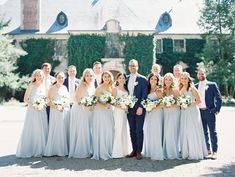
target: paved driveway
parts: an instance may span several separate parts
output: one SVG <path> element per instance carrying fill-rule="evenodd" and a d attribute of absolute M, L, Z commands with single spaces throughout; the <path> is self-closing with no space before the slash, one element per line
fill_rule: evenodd
<path fill-rule="evenodd" d="M 127 158 L 104 161 L 99 161 L 88 159 L 73 159 L 57 157 L 47 158 L 40 158 L 18 159 L 14 155 L 23 124 L 26 107 L 22 106 L 0 106 L 0 177 L 78 177 L 89 176 L 93 177 L 114 176 L 150 176 L 179 177 L 183 176 L 187 177 L 202 176 L 208 177 L 213 176 L 219 176 L 235 177 L 235 108 L 229 107 L 223 107 L 217 118 L 217 125 L 219 141 L 219 145 L 218 160 L 213 160 L 209 159 L 200 161 L 184 160 L 176 160 L 152 161 L 146 158 L 140 161 L 133 159 L 125 159 Z"/>

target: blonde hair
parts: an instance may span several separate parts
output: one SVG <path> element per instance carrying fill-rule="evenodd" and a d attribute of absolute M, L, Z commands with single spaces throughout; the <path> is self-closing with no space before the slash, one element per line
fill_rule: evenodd
<path fill-rule="evenodd" d="M 138 66 L 138 61 L 135 59 L 131 59 L 129 62 L 129 66 L 131 62 L 132 63 L 136 64 L 137 68 Z"/>
<path fill-rule="evenodd" d="M 193 82 L 191 76 L 190 78 L 190 74 L 187 72 L 183 72 L 181 75 L 180 80 L 181 78 L 183 76 L 187 76 L 187 77 L 189 81 L 188 80 L 188 85 L 187 89 L 188 91 Z M 179 91 L 183 86 L 184 85 L 180 82 L 182 81 L 180 81 L 179 86 Z"/>
<path fill-rule="evenodd" d="M 112 85 L 114 81 L 112 73 L 110 71 L 106 71 L 102 73 L 101 78 L 101 83 L 99 84 L 102 84 L 104 82 L 103 79 L 104 74 L 108 74 L 110 76 L 111 80 L 109 84 Z"/>
<path fill-rule="evenodd" d="M 172 83 L 170 87 L 171 89 L 175 88 L 175 78 L 173 74 L 171 73 L 167 73 L 164 75 L 163 82 L 163 86 L 164 92 L 163 90 L 164 94 L 166 89 L 165 81 L 166 77 L 170 77 L 172 79 Z"/>
<path fill-rule="evenodd" d="M 44 74 L 42 70 L 41 69 L 37 69 L 33 71 L 31 78 L 31 83 L 34 83 L 36 80 L 36 76 L 40 74 L 44 77 Z"/>
<path fill-rule="evenodd" d="M 89 72 L 93 77 L 94 80 L 94 71 L 90 68 L 86 68 L 83 72 L 81 79 L 82 84 L 83 83 L 86 83 L 85 78 L 86 73 L 88 73 Z"/>

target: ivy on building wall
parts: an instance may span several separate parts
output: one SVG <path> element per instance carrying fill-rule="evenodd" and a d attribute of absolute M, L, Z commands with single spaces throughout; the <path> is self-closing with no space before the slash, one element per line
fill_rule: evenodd
<path fill-rule="evenodd" d="M 205 42 L 204 40 L 200 39 L 186 39 L 186 52 L 173 52 L 173 40 L 169 38 L 164 38 L 163 41 L 163 53 L 158 53 L 156 57 L 157 59 L 157 61 L 156 62 L 162 65 L 162 74 L 164 74 L 168 72 L 172 72 L 173 68 L 173 66 L 181 61 L 188 65 L 188 68 L 185 70 L 190 73 L 192 77 L 196 77 L 196 71 L 197 63 L 201 61 L 198 55 L 203 49 Z"/>
<path fill-rule="evenodd" d="M 150 72 L 153 60 L 153 36 L 151 35 L 147 35 L 139 34 L 136 36 L 124 35 L 123 34 L 122 39 L 125 43 L 124 51 L 125 65 L 128 66 L 128 64 L 131 59 L 135 59 L 138 61 L 139 65 L 139 73 L 143 74 L 144 75 L 148 75 Z M 125 68 L 128 74 L 129 71 L 128 70 L 128 67 Z"/>
<path fill-rule="evenodd" d="M 18 72 L 22 75 L 32 74 L 33 71 L 38 68 L 41 68 L 42 63 L 47 62 L 52 64 L 52 68 L 53 68 L 59 65 L 60 62 L 58 60 L 54 60 L 53 57 L 54 56 L 55 40 L 49 39 L 28 39 L 20 42 L 20 45 L 28 54 L 19 58 L 17 61 L 18 68 Z"/>
<path fill-rule="evenodd" d="M 84 69 L 87 68 L 91 68 L 94 61 L 100 61 L 101 58 L 104 58 L 105 54 L 105 36 L 98 35 L 92 34 L 93 35 L 86 34 L 82 34 L 84 35 L 71 35 L 69 38 L 67 46 L 68 56 L 68 64 L 70 65 L 74 65 L 78 68 L 77 69 L 78 76 L 81 76 Z"/>

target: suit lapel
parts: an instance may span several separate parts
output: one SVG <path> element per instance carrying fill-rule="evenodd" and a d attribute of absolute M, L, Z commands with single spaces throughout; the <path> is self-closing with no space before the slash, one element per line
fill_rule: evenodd
<path fill-rule="evenodd" d="M 126 88 L 129 94 L 129 92 L 128 85 L 130 76 L 131 75 L 127 76 L 126 83 Z"/>
<path fill-rule="evenodd" d="M 138 83 L 139 77 L 139 75 L 137 73 L 136 79 L 134 83 L 134 89 L 133 93 L 136 94 L 136 90 L 137 86 L 136 83 Z"/>
<path fill-rule="evenodd" d="M 65 81 L 65 85 L 67 88 L 69 92 L 68 78 L 66 78 Z"/>

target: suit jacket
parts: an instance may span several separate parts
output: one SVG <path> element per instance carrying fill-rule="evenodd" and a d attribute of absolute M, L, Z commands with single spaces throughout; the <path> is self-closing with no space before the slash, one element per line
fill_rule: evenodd
<path fill-rule="evenodd" d="M 136 111 L 138 107 L 142 107 L 143 108 L 142 104 L 141 106 L 141 101 L 145 99 L 147 99 L 148 91 L 148 84 L 146 79 L 143 75 L 137 74 L 136 81 L 135 80 L 135 85 L 133 94 L 138 100 L 135 105 L 134 108 L 131 108 L 130 111 L 136 112 Z M 128 87 L 128 84 L 130 76 L 128 74 L 126 82 L 126 86 L 129 93 Z"/>
<path fill-rule="evenodd" d="M 210 111 L 212 113 L 217 113 L 219 112 L 221 108 L 222 102 L 221 94 L 216 83 L 215 82 L 207 81 L 206 79 L 206 85 L 205 96 L 205 100 L 206 106 Z M 195 86 L 198 90 L 199 84 L 199 83 L 195 84 Z"/>
<path fill-rule="evenodd" d="M 69 78 L 67 77 L 64 81 L 63 86 L 64 84 L 67 88 L 69 92 L 69 82 L 68 84 Z M 80 82 L 80 79 L 76 78 L 75 79 L 75 91 Z"/>

